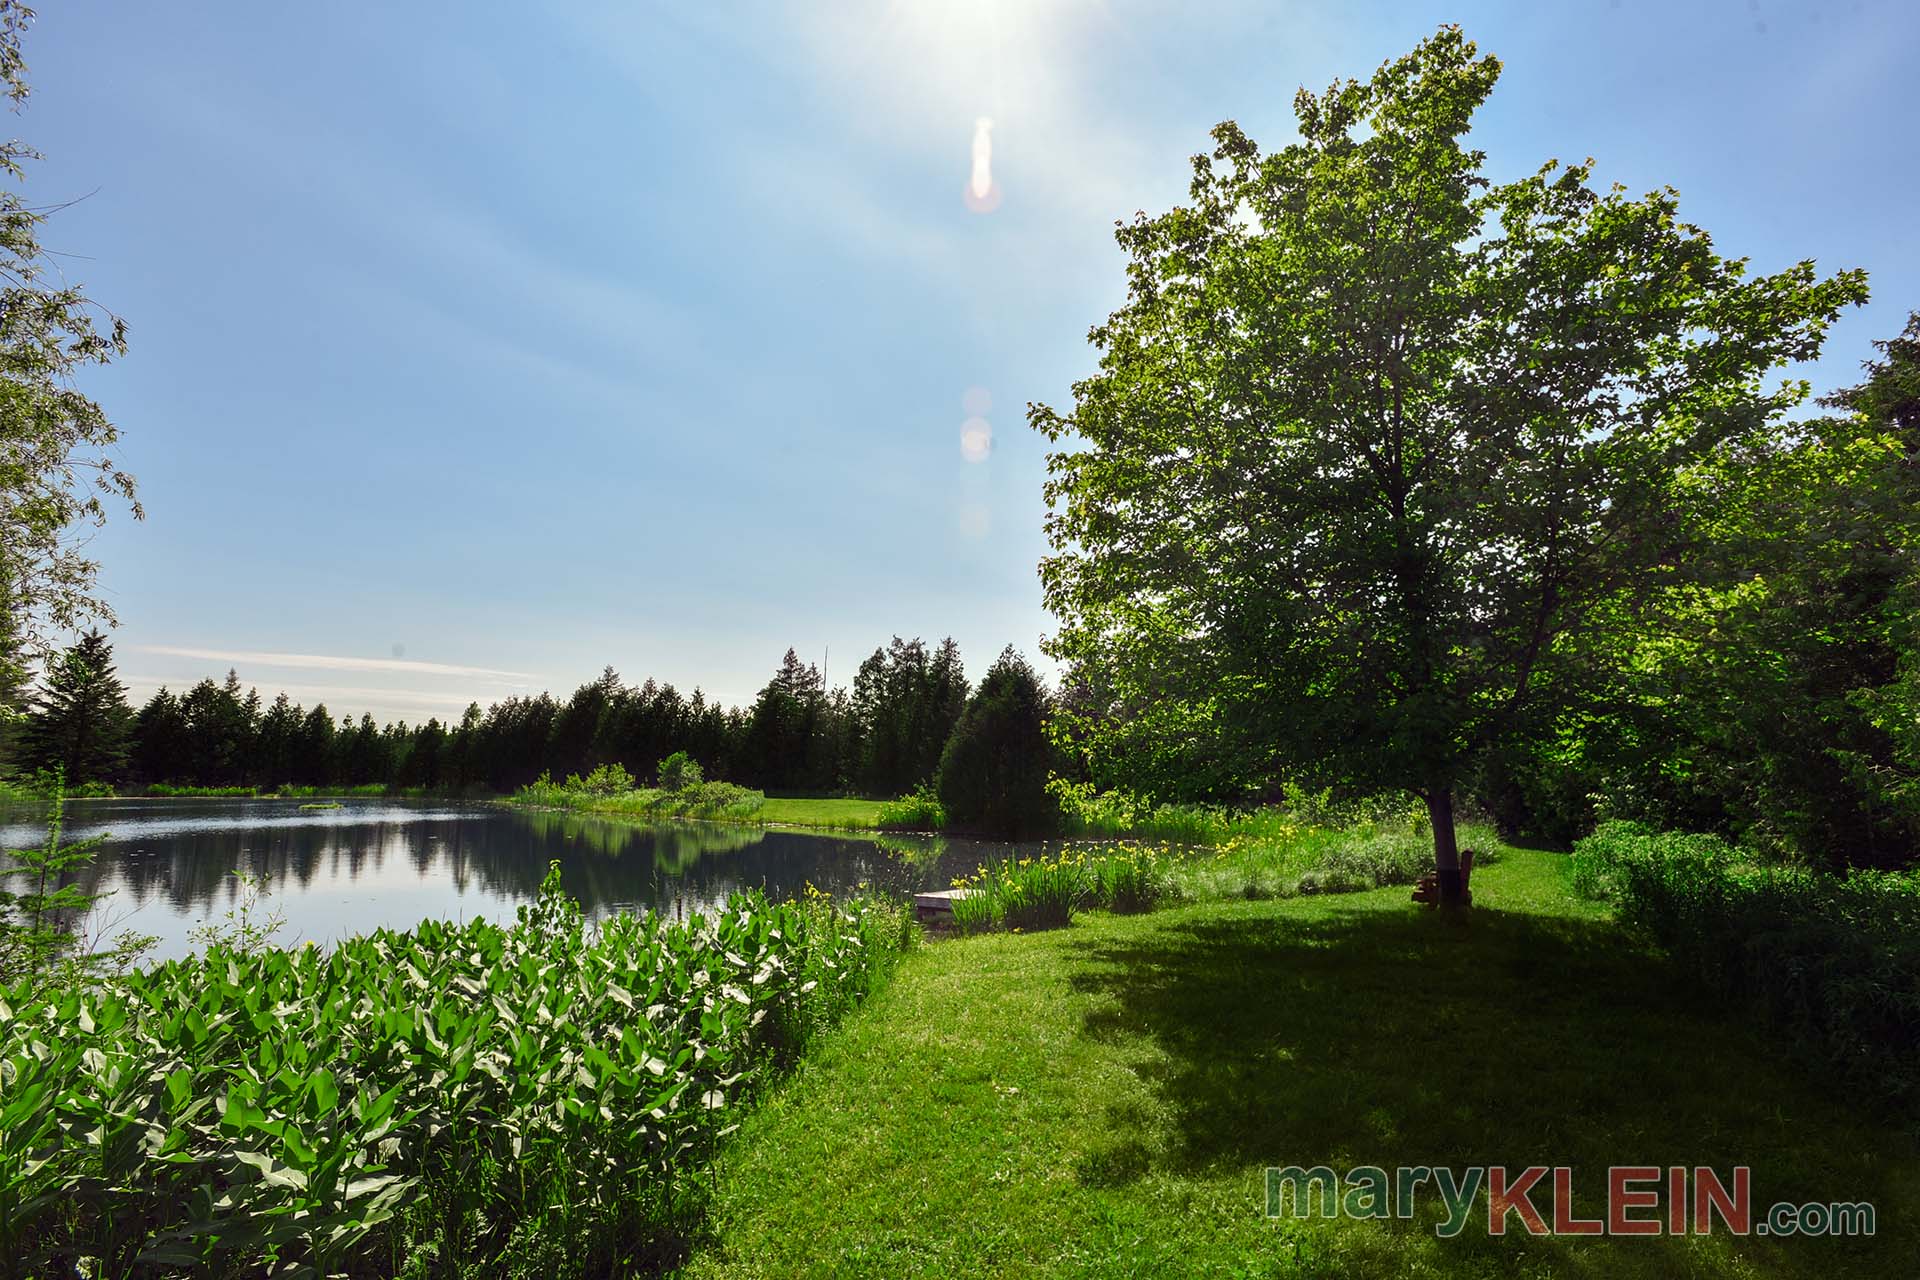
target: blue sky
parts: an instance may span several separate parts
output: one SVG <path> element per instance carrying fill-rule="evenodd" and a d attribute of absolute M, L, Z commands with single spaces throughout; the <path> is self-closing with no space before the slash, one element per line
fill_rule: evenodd
<path fill-rule="evenodd" d="M 1015 3 L 679 4 L 152 5 L 79 1 L 47 6 L 27 45 L 35 96 L 15 130 L 47 154 L 27 188 L 40 203 L 87 195 L 45 233 L 76 279 L 129 322 L 131 354 L 85 383 L 116 417 L 149 514 L 96 537 L 123 675 L 138 697 L 235 666 L 265 693 L 414 721 L 536 687 L 566 691 L 607 664 L 743 703 L 793 644 L 840 679 L 890 634 L 957 637 L 974 675 L 1009 641 L 1032 653 L 1049 623 L 1039 600 L 1044 443 L 1023 425 L 1028 400 L 1060 404 L 1093 361 L 1085 334 L 1122 296 L 1112 220 L 1177 203 L 1209 126 L 1233 117 L 1267 148 L 1290 140 L 1294 89 L 1368 71 L 1453 20 L 1508 68 L 1475 132 L 1498 178 L 1593 155 L 1600 180 L 1680 189 L 1685 214 L 1764 270 L 1804 258 L 1870 270 L 1874 300 L 1835 327 L 1815 386 L 1842 385 L 1920 301 L 1912 76 L 1920 61 L 1920 13 L 1904 0 L 1470 5 Z M 993 212 L 968 209 L 975 122 L 991 117 Z M 983 390 L 992 448 L 970 461 L 961 433 Z"/>

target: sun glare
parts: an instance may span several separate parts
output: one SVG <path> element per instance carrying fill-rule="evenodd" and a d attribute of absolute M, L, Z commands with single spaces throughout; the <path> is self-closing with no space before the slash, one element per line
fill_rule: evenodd
<path fill-rule="evenodd" d="M 992 427 L 986 419 L 977 416 L 968 418 L 962 425 L 960 436 L 962 456 L 970 463 L 984 462 L 992 450 Z"/>
<path fill-rule="evenodd" d="M 964 195 L 967 208 L 976 213 L 989 213 L 998 207 L 1002 195 L 992 176 L 992 137 L 993 121 L 988 117 L 983 116 L 976 119 L 971 147 L 971 171 Z"/>

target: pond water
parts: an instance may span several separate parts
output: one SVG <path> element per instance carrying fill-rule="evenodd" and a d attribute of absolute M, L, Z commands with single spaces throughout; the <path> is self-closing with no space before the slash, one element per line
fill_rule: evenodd
<path fill-rule="evenodd" d="M 384 927 L 407 928 L 426 918 L 513 920 L 517 906 L 534 898 L 550 861 L 560 862 L 563 886 L 594 916 L 627 909 L 683 914 L 713 905 L 734 890 L 759 886 L 775 897 L 798 896 L 807 884 L 838 894 L 865 884 L 894 893 L 941 886 L 1009 847 L 928 838 L 837 835 L 690 821 L 646 824 L 470 803 L 343 798 L 338 809 L 302 809 L 294 799 L 140 799 L 69 802 L 66 840 L 100 838 L 96 859 L 72 878 L 90 891 L 111 893 L 86 924 L 86 933 L 111 936 L 127 928 L 159 938 L 150 956 L 159 960 L 189 953 L 193 927 L 221 919 L 244 895 L 235 871 L 270 877 L 263 906 L 285 918 L 276 943 L 327 942 Z M 46 833 L 32 810 L 0 810 L 0 850 L 43 844 Z"/>

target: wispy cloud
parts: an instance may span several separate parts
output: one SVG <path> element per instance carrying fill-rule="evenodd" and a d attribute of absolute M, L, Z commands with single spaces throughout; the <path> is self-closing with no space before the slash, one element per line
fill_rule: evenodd
<path fill-rule="evenodd" d="M 139 645 L 131 648 L 142 653 L 279 669 L 301 669 L 398 673 L 407 675 L 460 677 L 521 686 L 539 682 L 541 677 L 529 673 L 393 658 L 365 658 L 348 656 L 225 650 L 163 645 Z"/>
<path fill-rule="evenodd" d="M 418 724 L 431 716 L 450 723 L 459 719 L 469 703 L 487 707 L 502 701 L 510 694 L 497 688 L 490 690 L 457 687 L 443 692 L 401 688 L 243 680 L 243 687 L 255 688 L 268 702 L 281 693 L 307 711 L 323 704 L 333 717 L 355 719 L 365 713 L 382 723 L 397 721 Z M 145 704 L 162 686 L 181 693 L 186 682 L 151 675 L 128 674 L 123 677 L 134 705 Z"/>

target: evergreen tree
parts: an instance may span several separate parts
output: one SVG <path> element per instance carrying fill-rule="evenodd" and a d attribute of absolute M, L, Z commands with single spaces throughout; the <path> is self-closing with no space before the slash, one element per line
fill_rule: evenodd
<path fill-rule="evenodd" d="M 163 685 L 135 717 L 133 728 L 132 767 L 135 775 L 143 784 L 189 781 L 190 748 L 188 722 L 180 700 Z"/>
<path fill-rule="evenodd" d="M 782 790 L 813 790 L 834 785 L 830 770 L 821 768 L 825 753 L 815 742 L 826 716 L 827 702 L 823 679 L 817 667 L 802 662 L 791 647 L 783 656 L 782 665 L 757 698 L 748 723 L 746 752 L 753 783 L 763 788 Z"/>
<path fill-rule="evenodd" d="M 931 780 L 937 772 L 945 747 L 965 710 L 970 691 L 959 649 L 952 637 L 946 637 L 935 651 L 929 666 L 926 700 L 926 717 L 919 744 L 919 756 L 912 781 L 914 786 Z"/>
<path fill-rule="evenodd" d="M 369 714 L 363 714 L 362 718 L 346 737 L 344 745 L 344 780 L 348 785 L 358 786 L 386 782 L 388 778 L 387 757 L 380 731 Z"/>
<path fill-rule="evenodd" d="M 181 707 L 186 719 L 188 778 L 197 785 L 228 786 L 241 785 L 253 745 L 254 728 L 249 706 L 257 706 L 258 696 L 244 697 L 235 671 L 230 670 L 222 686 L 204 679 L 181 698 Z"/>
<path fill-rule="evenodd" d="M 324 786 L 332 781 L 334 773 L 334 722 L 324 704 L 319 704 L 303 718 L 294 746 L 290 775 L 293 781 L 308 785 Z"/>
<path fill-rule="evenodd" d="M 450 788 L 462 788 L 477 780 L 477 742 L 483 722 L 483 714 L 477 702 L 468 705 L 458 725 L 449 735 L 443 758 L 441 784 Z"/>
<path fill-rule="evenodd" d="M 621 698 L 623 690 L 619 675 L 608 665 L 598 679 L 581 686 L 552 722 L 547 758 L 550 770 L 556 779 L 572 774 L 587 775 L 597 764 L 607 762 L 597 758 L 593 747 L 600 732 L 602 720 Z"/>
<path fill-rule="evenodd" d="M 63 769 L 69 783 L 110 782 L 123 776 L 128 762 L 131 709 L 113 667 L 111 646 L 102 633 L 92 630 L 51 662 L 26 729 L 23 755 L 29 769 Z"/>
<path fill-rule="evenodd" d="M 872 795 L 900 795 L 931 779 L 938 768 L 941 753 L 966 703 L 967 686 L 957 646 L 949 637 L 931 656 L 924 642 L 894 637 L 886 649 L 877 649 L 860 665 L 848 711 L 854 723 L 847 735 L 855 763 L 853 772 L 862 791 Z"/>
<path fill-rule="evenodd" d="M 303 721 L 302 710 L 282 691 L 261 719 L 249 768 L 253 782 L 270 786 L 294 781 L 295 748 Z"/>
<path fill-rule="evenodd" d="M 407 747 L 404 762 L 398 769 L 397 780 L 401 786 L 419 786 L 430 790 L 443 786 L 444 760 L 449 740 L 444 728 L 437 718 L 430 718 L 428 722 L 414 733 Z"/>
<path fill-rule="evenodd" d="M 1039 678 L 1029 663 L 1010 646 L 998 658 L 967 705 L 942 756 L 938 777 L 938 793 L 951 821 L 958 827 L 1016 839 L 1048 834 L 1058 824 L 1057 810 L 1046 788 L 1052 758 L 1046 732 L 1048 699 Z"/>

